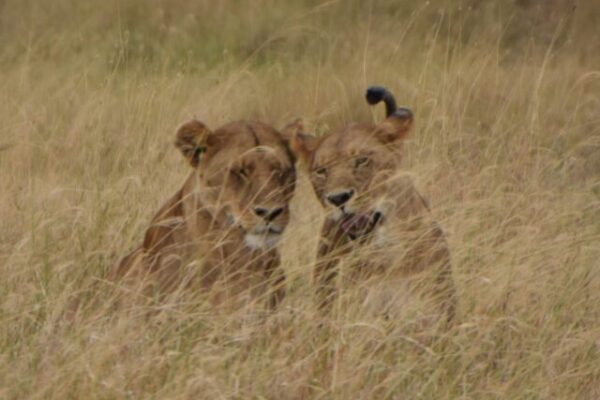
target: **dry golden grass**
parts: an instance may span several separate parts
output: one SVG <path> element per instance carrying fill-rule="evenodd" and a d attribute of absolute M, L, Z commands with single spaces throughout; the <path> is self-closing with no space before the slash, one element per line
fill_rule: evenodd
<path fill-rule="evenodd" d="M 595 0 L 581 1 L 454 2 L 336 1 L 111 1 L 101 2 L 0 0 L 0 311 L 0 399 L 223 398 L 320 399 L 455 398 L 600 399 L 600 8 Z M 201 294 L 139 299 L 117 311 L 109 305 L 120 289 L 103 279 L 113 262 L 141 241 L 144 228 L 159 205 L 181 184 L 189 169 L 172 145 L 175 126 L 195 115 L 214 127 L 233 119 L 255 117 L 279 126 L 296 116 L 303 116 L 311 130 L 321 135 L 346 122 L 381 117 L 380 110 L 372 114 L 362 98 L 368 84 L 386 84 L 417 114 L 417 128 L 406 150 L 406 166 L 435 207 L 433 212 L 449 233 L 461 309 L 457 326 L 424 342 L 413 336 L 405 321 L 387 321 L 370 316 L 348 303 L 322 322 L 313 309 L 310 271 L 322 212 L 303 176 L 294 203 L 294 221 L 286 232 L 283 250 L 290 291 L 282 309 L 265 321 L 251 318 L 252 309 L 214 316 Z M 84 299 L 73 321 L 63 317 L 75 297 Z"/>

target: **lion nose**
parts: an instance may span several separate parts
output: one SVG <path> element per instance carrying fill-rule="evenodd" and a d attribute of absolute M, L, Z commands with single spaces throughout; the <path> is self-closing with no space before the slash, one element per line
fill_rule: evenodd
<path fill-rule="evenodd" d="M 328 195 L 327 200 L 334 205 L 338 207 L 340 207 L 350 200 L 352 198 L 354 194 L 354 190 L 348 190 L 344 191 L 338 192 Z"/>
<path fill-rule="evenodd" d="M 270 208 L 259 207 L 255 207 L 254 210 L 255 214 L 260 217 L 264 219 L 265 221 L 270 222 L 277 218 L 277 217 L 283 213 L 284 209 L 283 207 L 279 207 L 268 209 Z"/>

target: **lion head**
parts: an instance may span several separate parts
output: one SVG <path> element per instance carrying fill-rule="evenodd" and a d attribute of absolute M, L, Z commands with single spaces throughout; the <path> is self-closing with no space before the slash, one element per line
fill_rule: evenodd
<path fill-rule="evenodd" d="M 193 120 L 181 126 L 177 131 L 175 144 L 194 169 L 197 189 L 196 193 L 203 207 L 211 213 L 215 219 L 222 219 L 232 226 L 238 227 L 243 231 L 246 244 L 252 248 L 269 248 L 275 245 L 286 227 L 289 219 L 289 203 L 294 191 L 296 178 L 295 159 L 288 147 L 287 137 L 299 128 L 301 122 L 297 121 L 287 126 L 281 133 L 268 125 L 258 122 L 240 121 L 227 124 L 213 131 L 200 121 Z"/>
<path fill-rule="evenodd" d="M 413 126 L 413 114 L 408 108 L 398 108 L 393 96 L 387 89 L 380 87 L 372 87 L 367 90 L 366 97 L 368 102 L 373 105 L 383 101 L 386 106 L 386 119 L 377 125 L 357 123 L 353 123 L 329 135 L 319 138 L 299 132 L 295 133 L 291 145 L 295 153 L 299 154 L 305 160 L 313 187 L 320 201 L 328 213 L 328 218 L 337 221 L 342 230 L 352 239 L 367 235 L 385 222 L 387 216 L 393 212 L 398 197 L 395 183 L 401 164 L 401 145 Z"/>

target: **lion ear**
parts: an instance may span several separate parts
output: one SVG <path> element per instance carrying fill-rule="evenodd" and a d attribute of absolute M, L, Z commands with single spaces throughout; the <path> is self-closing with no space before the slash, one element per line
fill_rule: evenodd
<path fill-rule="evenodd" d="M 412 111 L 407 108 L 398 108 L 393 112 L 387 118 L 376 127 L 375 133 L 379 140 L 386 144 L 395 142 L 406 138 L 412 129 L 414 118 Z"/>
<path fill-rule="evenodd" d="M 319 139 L 312 135 L 304 133 L 304 125 L 302 119 L 298 118 L 284 127 L 281 132 L 284 140 L 294 155 L 294 156 L 303 160 L 306 160 L 311 154 L 318 147 Z"/>
<path fill-rule="evenodd" d="M 295 135 L 299 132 L 304 132 L 304 124 L 302 118 L 298 118 L 293 121 L 289 123 L 281 130 L 281 134 L 286 144 L 289 145 L 293 139 Z"/>
<path fill-rule="evenodd" d="M 304 161 L 307 161 L 318 147 L 320 143 L 320 139 L 312 135 L 297 131 L 293 136 L 290 142 L 290 148 L 295 155 L 300 159 Z"/>
<path fill-rule="evenodd" d="M 175 145 L 182 153 L 191 165 L 195 168 L 199 165 L 202 155 L 207 149 L 208 141 L 209 137 L 212 133 L 203 123 L 197 120 L 192 120 L 185 123 L 178 128 L 176 135 Z"/>

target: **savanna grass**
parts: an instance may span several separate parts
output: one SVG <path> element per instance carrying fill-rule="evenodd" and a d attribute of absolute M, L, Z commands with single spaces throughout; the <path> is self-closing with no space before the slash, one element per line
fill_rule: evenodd
<path fill-rule="evenodd" d="M 333 399 L 425 398 L 598 399 L 600 394 L 600 7 L 593 1 L 371 1 L 142 1 L 0 0 L 0 299 L 0 399 L 206 398 Z M 412 334 L 405 321 L 390 321 L 362 313 L 360 305 L 342 301 L 331 316 L 321 318 L 314 309 L 311 270 L 322 212 L 305 177 L 301 176 L 282 250 L 288 279 L 288 295 L 279 312 L 266 318 L 247 318 L 251 310 L 214 315 L 201 293 L 131 299 L 119 310 L 112 303 L 125 289 L 104 279 L 114 262 L 138 243 L 154 211 L 183 181 L 189 169 L 172 144 L 175 127 L 192 116 L 214 127 L 233 119 L 256 118 L 280 126 L 297 116 L 303 116 L 310 131 L 320 135 L 351 121 L 382 119 L 382 110 L 373 111 L 364 103 L 363 92 L 370 83 L 388 86 L 415 112 L 417 126 L 405 150 L 405 167 L 413 174 L 421 191 L 431 199 L 435 216 L 448 232 L 459 299 L 459 318 L 456 326 L 425 341 Z M 81 301 L 75 317 L 64 318 L 75 298 Z"/>

